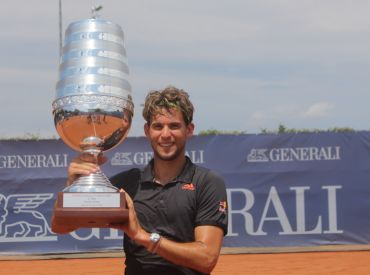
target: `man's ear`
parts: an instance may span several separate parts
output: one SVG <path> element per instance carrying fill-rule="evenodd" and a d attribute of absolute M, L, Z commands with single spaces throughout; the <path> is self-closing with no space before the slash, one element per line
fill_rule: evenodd
<path fill-rule="evenodd" d="M 148 137 L 149 133 L 149 127 L 148 123 L 145 123 L 144 126 L 144 132 L 147 137 Z"/>
<path fill-rule="evenodd" d="M 189 123 L 187 126 L 187 138 L 193 137 L 192 136 L 194 131 L 195 125 L 193 123 Z"/>

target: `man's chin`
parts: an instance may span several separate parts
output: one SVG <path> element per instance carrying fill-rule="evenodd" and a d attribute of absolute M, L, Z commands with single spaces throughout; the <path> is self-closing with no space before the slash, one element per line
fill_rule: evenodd
<path fill-rule="evenodd" d="M 157 157 L 162 160 L 165 161 L 171 161 L 175 160 L 178 156 L 174 155 L 166 155 L 158 154 Z"/>
<path fill-rule="evenodd" d="M 164 161 L 172 161 L 178 158 L 180 154 L 176 152 L 172 152 L 174 153 L 157 153 L 156 156 L 160 159 Z"/>

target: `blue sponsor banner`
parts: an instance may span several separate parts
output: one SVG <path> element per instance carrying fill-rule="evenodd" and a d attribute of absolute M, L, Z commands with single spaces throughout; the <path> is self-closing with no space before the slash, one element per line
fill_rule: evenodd
<path fill-rule="evenodd" d="M 353 133 L 315 133 L 270 135 L 235 135 L 195 136 L 188 143 L 187 154 L 196 164 L 210 168 L 223 176 L 227 185 L 229 225 L 228 233 L 224 241 L 224 247 L 276 247 L 363 244 L 370 244 L 370 138 L 370 132 L 357 132 Z M 50 231 L 50 219 L 57 193 L 64 188 L 68 164 L 78 154 L 66 146 L 61 140 L 43 140 L 39 141 L 0 141 L 0 254 L 33 254 L 91 252 L 122 249 L 122 232 L 112 229 L 81 229 L 66 235 L 57 235 Z M 135 167 L 144 167 L 152 157 L 151 149 L 145 137 L 129 137 L 118 147 L 105 153 L 109 160 L 101 167 L 107 176 Z"/>

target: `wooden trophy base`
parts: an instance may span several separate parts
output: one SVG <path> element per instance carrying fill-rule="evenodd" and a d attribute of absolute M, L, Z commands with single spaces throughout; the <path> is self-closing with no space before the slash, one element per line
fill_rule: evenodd
<path fill-rule="evenodd" d="M 106 228 L 111 227 L 110 224 L 117 224 L 122 223 L 128 220 L 128 211 L 126 204 L 125 196 L 123 192 L 111 193 L 67 193 L 59 192 L 57 198 L 53 215 L 53 223 L 52 227 L 59 228 L 73 228 L 73 230 L 80 228 Z"/>

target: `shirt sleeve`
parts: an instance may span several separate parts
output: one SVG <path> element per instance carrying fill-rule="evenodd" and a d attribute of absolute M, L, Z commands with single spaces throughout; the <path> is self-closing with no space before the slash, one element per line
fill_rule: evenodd
<path fill-rule="evenodd" d="M 221 177 L 212 171 L 208 171 L 204 178 L 200 180 L 197 190 L 197 205 L 196 226 L 203 225 L 212 225 L 217 226 L 223 229 L 225 236 L 227 233 L 228 216 L 227 213 L 227 200 L 226 189 L 224 181 Z"/>
<path fill-rule="evenodd" d="M 137 191 L 140 178 L 140 170 L 136 168 L 134 168 L 127 171 L 122 172 L 110 178 L 110 180 L 113 186 L 117 187 L 119 189 L 123 188 L 122 189 L 129 194 L 131 198 L 135 197 Z"/>

